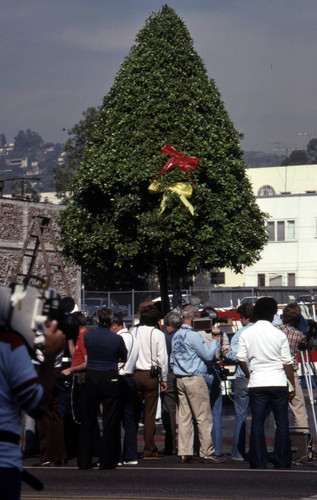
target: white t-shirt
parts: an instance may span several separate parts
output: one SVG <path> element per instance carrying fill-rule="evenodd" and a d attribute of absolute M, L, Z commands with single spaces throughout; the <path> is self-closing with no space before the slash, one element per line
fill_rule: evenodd
<path fill-rule="evenodd" d="M 249 360 L 250 364 L 250 377 L 248 387 L 256 387 L 287 386 L 287 378 L 283 366 L 285 364 L 292 364 L 292 357 L 290 352 L 289 343 L 285 334 L 267 321 L 259 320 L 253 325 L 243 331 L 239 339 L 237 358 L 240 362 Z"/>
<path fill-rule="evenodd" d="M 168 365 L 168 358 L 164 333 L 160 330 L 151 326 L 141 325 L 141 326 L 133 328 L 131 332 L 137 340 L 139 345 L 139 352 L 136 364 L 136 369 L 143 370 L 150 370 L 152 365 L 157 365 L 161 367 L 162 373 L 162 381 L 167 381 Z"/>
<path fill-rule="evenodd" d="M 121 329 L 118 333 L 123 339 L 128 352 L 127 359 L 125 363 L 118 363 L 119 375 L 130 375 L 134 374 L 136 362 L 138 357 L 139 347 L 137 339 L 126 329 Z"/>

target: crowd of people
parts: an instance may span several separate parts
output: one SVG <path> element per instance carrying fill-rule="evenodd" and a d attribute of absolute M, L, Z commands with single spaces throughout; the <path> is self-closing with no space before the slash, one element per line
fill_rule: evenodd
<path fill-rule="evenodd" d="M 0 334 L 0 407 L 7 409 L 0 412 L 0 484 L 16 490 L 16 495 L 7 498 L 19 498 L 19 486 L 22 472 L 19 409 L 35 417 L 40 447 L 40 465 L 44 466 L 65 464 L 68 455 L 77 456 L 78 469 L 112 469 L 121 465 L 137 465 L 140 460 L 160 459 L 165 455 L 175 455 L 182 464 L 197 461 L 221 463 L 230 459 L 222 451 L 222 384 L 219 367 L 223 361 L 236 364 L 234 387 L 234 422 L 231 459 L 237 461 L 249 460 L 251 468 L 266 468 L 269 459 L 266 446 L 263 422 L 272 409 L 276 428 L 274 449 L 272 460 L 275 468 L 289 468 L 292 460 L 289 432 L 288 407 L 293 412 L 295 425 L 309 432 L 305 403 L 297 372 L 298 343 L 303 340 L 303 334 L 299 331 L 300 309 L 297 304 L 290 304 L 284 308 L 281 324 L 276 327 L 272 323 L 277 311 L 277 302 L 269 297 L 259 298 L 255 305 L 243 304 L 237 310 L 240 316 L 242 328 L 236 332 L 231 340 L 215 325 L 206 331 L 195 331 L 192 323 L 199 315 L 199 309 L 190 303 L 167 314 L 162 322 L 160 310 L 152 304 L 141 309 L 139 323 L 128 330 L 121 316 L 104 307 L 97 311 L 97 328 L 88 330 L 83 313 L 74 313 L 78 322 L 78 338 L 69 350 L 72 357 L 71 365 L 63 370 L 59 365 L 62 349 L 62 334 L 53 321 L 49 334 L 44 340 L 45 356 L 32 366 L 23 342 L 16 334 L 3 329 Z M 155 443 L 156 415 L 159 399 L 161 399 L 161 415 L 165 433 L 165 450 L 158 450 Z M 137 434 L 141 418 L 144 425 L 144 446 L 142 454 L 138 452 Z M 250 407 L 252 417 L 249 450 L 246 450 L 246 418 Z M 71 389 L 60 398 L 62 382 L 71 377 Z M 14 401 L 10 400 L 12 389 L 16 395 Z M 12 367 L 21 366 L 17 372 Z"/>

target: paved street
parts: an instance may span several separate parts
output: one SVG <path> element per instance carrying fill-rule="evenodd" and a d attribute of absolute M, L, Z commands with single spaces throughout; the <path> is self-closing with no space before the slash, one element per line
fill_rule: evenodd
<path fill-rule="evenodd" d="M 108 471 L 91 470 L 85 471 L 78 471 L 75 460 L 70 460 L 65 467 L 34 468 L 30 465 L 36 461 L 34 457 L 24 460 L 25 468 L 43 482 L 45 487 L 43 491 L 38 492 L 23 484 L 22 500 L 87 499 L 91 500 L 98 499 L 134 500 L 187 499 L 203 500 L 212 499 L 255 499 L 260 500 L 269 498 L 273 500 L 304 499 L 317 500 L 317 461 L 293 463 L 291 470 L 281 471 L 274 470 L 271 463 L 266 471 L 249 470 L 247 462 L 237 463 L 230 460 L 231 437 L 233 422 L 233 404 L 225 400 L 223 415 L 223 449 L 229 458 L 226 463 L 214 465 L 202 463 L 180 465 L 175 456 L 154 460 L 140 460 L 138 466 L 124 466 Z M 273 419 L 270 415 L 266 423 L 266 433 L 269 450 L 272 446 L 274 430 Z M 161 424 L 158 424 L 157 437 L 157 447 L 163 450 L 164 442 L 164 432 Z M 139 432 L 139 451 L 143 448 L 142 427 Z M 309 418 L 312 425 L 311 411 L 308 404 Z M 313 445 L 317 445 L 316 439 Z"/>

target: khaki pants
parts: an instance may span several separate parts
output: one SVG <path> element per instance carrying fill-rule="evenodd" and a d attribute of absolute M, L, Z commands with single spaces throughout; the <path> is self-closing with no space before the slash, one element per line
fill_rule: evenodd
<path fill-rule="evenodd" d="M 200 456 L 204 457 L 214 453 L 214 449 L 211 436 L 212 426 L 212 417 L 210 405 L 208 389 L 204 377 L 200 376 L 187 377 L 177 378 L 177 385 L 179 401 L 178 441 L 178 455 L 193 455 L 193 445 L 194 433 L 193 418 L 196 421 L 198 430 L 200 445 Z"/>
<path fill-rule="evenodd" d="M 295 389 L 296 393 L 293 399 L 289 403 L 289 405 L 294 417 L 294 422 L 296 427 L 307 428 L 307 432 L 309 431 L 308 426 L 308 421 L 306 407 L 303 393 L 302 388 L 300 384 L 298 374 L 297 376 L 297 371 L 294 371 Z"/>

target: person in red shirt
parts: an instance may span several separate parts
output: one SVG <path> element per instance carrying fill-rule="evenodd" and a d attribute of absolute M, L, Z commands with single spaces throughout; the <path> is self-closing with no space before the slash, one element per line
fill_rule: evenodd
<path fill-rule="evenodd" d="M 68 376 L 73 373 L 80 372 L 84 372 L 86 368 L 87 362 L 87 353 L 86 349 L 84 345 L 84 334 L 90 330 L 86 326 L 86 321 L 84 316 L 82 312 L 75 312 L 73 314 L 78 316 L 80 325 L 79 333 L 74 350 L 72 362 L 70 367 L 63 370 L 62 373 L 64 376 Z"/>

